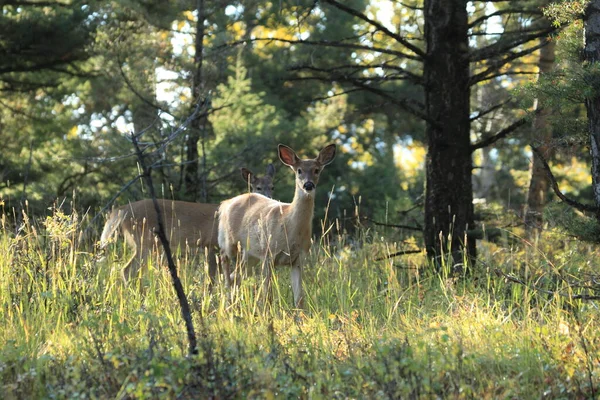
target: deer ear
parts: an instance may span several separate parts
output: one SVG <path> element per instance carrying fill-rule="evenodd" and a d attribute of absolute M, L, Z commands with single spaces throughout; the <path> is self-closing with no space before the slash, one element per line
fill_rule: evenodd
<path fill-rule="evenodd" d="M 243 180 L 244 180 L 247 184 L 253 175 L 253 173 L 248 169 L 244 167 L 240 169 Z"/>
<path fill-rule="evenodd" d="M 317 158 L 317 162 L 324 166 L 330 164 L 333 160 L 335 158 L 336 152 L 336 145 L 334 144 L 330 144 L 321 150 Z"/>
<path fill-rule="evenodd" d="M 275 168 L 273 164 L 271 162 L 267 167 L 266 171 L 267 175 L 268 175 L 273 178 L 275 174 Z"/>
<path fill-rule="evenodd" d="M 286 165 L 291 167 L 295 165 L 300 160 L 294 151 L 294 150 L 289 147 L 279 143 L 278 147 L 278 151 L 280 160 Z"/>

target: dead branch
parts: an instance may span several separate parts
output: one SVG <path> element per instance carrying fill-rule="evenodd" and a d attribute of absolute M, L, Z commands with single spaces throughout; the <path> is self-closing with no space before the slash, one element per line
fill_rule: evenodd
<path fill-rule="evenodd" d="M 529 288 L 530 289 L 542 293 L 549 295 L 557 295 L 574 300 L 582 300 L 586 301 L 595 300 L 600 300 L 600 295 L 596 295 L 582 294 L 571 295 L 567 293 L 563 293 L 540 288 L 534 285 L 528 283 L 514 276 L 505 273 L 499 269 L 495 269 L 494 271 L 496 275 L 504 277 L 507 281 L 519 284 Z"/>
<path fill-rule="evenodd" d="M 384 257 L 380 257 L 375 259 L 374 261 L 381 261 L 395 257 L 403 255 L 414 254 L 421 253 L 425 250 L 421 249 L 417 249 L 413 250 L 402 250 L 388 255 Z"/>
<path fill-rule="evenodd" d="M 547 162 L 542 154 L 537 147 L 531 145 L 532 150 L 538 157 L 551 183 L 554 193 L 564 202 L 570 206 L 573 207 L 582 212 L 592 212 L 598 214 L 600 210 L 597 206 L 589 205 L 584 204 L 570 198 L 561 192 L 557 182 Z"/>

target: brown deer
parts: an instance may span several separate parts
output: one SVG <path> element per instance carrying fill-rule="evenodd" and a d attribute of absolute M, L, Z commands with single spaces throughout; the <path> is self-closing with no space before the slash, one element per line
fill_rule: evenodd
<path fill-rule="evenodd" d="M 279 157 L 282 163 L 292 168 L 295 174 L 295 193 L 292 203 L 283 203 L 255 193 L 244 194 L 222 202 L 219 208 L 219 217 L 218 242 L 221 249 L 221 259 L 226 282 L 231 285 L 230 278 L 231 261 L 239 261 L 243 267 L 250 258 L 261 260 L 263 275 L 263 295 L 267 296 L 270 290 L 271 266 L 289 265 L 291 269 L 291 282 L 296 307 L 301 308 L 303 303 L 302 280 L 302 266 L 311 244 L 315 191 L 322 169 L 333 161 L 336 153 L 336 144 L 331 144 L 322 149 L 316 159 L 300 159 L 290 147 L 280 144 L 278 148 Z"/>
<path fill-rule="evenodd" d="M 215 252 L 218 242 L 217 228 L 218 224 L 216 216 L 219 204 L 207 204 L 160 199 L 159 202 L 166 232 L 173 253 L 179 248 L 182 253 L 189 249 L 196 251 L 207 248 L 207 254 L 210 283 L 216 278 L 217 266 Z M 158 227 L 158 220 L 152 199 L 144 199 L 112 210 L 104 226 L 100 242 L 100 249 L 104 249 L 113 235 L 120 228 L 127 242 L 133 249 L 133 255 L 123 268 L 123 277 L 125 281 L 137 276 L 140 267 L 145 268 L 155 242 L 155 234 Z M 273 165 L 269 164 L 266 175 L 259 177 L 246 168 L 241 169 L 242 178 L 248 183 L 251 191 L 267 197 L 272 197 L 275 169 Z"/>

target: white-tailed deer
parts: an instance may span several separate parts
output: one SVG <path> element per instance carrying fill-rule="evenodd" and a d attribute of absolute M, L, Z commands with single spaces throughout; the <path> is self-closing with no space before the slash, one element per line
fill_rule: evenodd
<path fill-rule="evenodd" d="M 212 284 L 216 276 L 217 268 L 215 250 L 218 245 L 218 237 L 217 232 L 218 222 L 216 216 L 219 205 L 160 199 L 159 204 L 168 240 L 174 255 L 178 248 L 182 253 L 190 249 L 193 254 L 200 250 L 207 249 L 209 276 Z M 133 248 L 133 255 L 123 269 L 123 277 L 126 281 L 137 275 L 140 267 L 145 268 L 148 259 L 155 245 L 155 238 L 158 227 L 158 220 L 152 199 L 144 199 L 112 210 L 104 226 L 100 242 L 100 248 L 104 249 L 115 232 L 120 228 L 127 243 Z M 249 189 L 254 192 L 268 197 L 272 196 L 275 169 L 273 165 L 269 164 L 266 175 L 261 177 L 256 176 L 249 170 L 245 168 L 241 169 L 242 178 L 249 184 Z"/>
<path fill-rule="evenodd" d="M 291 282 L 296 307 L 302 308 L 303 297 L 301 276 L 303 264 L 311 244 L 315 191 L 322 168 L 332 162 L 336 153 L 336 146 L 331 144 L 322 149 L 316 159 L 300 159 L 290 147 L 280 144 L 278 150 L 280 160 L 295 172 L 295 193 L 292 203 L 283 203 L 258 194 L 244 194 L 222 202 L 219 211 L 219 227 L 218 242 L 221 249 L 221 260 L 225 279 L 230 284 L 231 262 L 240 261 L 242 265 L 246 264 L 249 258 L 259 259 L 262 263 L 264 293 L 267 297 L 270 290 L 271 266 L 289 265 L 291 269 Z"/>

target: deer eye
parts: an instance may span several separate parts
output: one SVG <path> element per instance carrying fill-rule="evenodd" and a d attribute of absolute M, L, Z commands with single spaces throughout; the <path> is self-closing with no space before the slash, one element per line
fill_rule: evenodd
<path fill-rule="evenodd" d="M 269 189 L 271 189 L 272 192 L 274 190 L 274 186 L 273 186 Z"/>
<path fill-rule="evenodd" d="M 257 190 L 260 191 L 263 189 L 261 187 L 257 187 Z"/>
<path fill-rule="evenodd" d="M 315 174 L 318 174 L 320 171 L 317 167 L 314 171 Z"/>
<path fill-rule="evenodd" d="M 297 172 L 299 175 L 302 174 L 302 170 L 300 169 L 298 169 Z"/>

